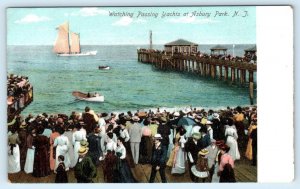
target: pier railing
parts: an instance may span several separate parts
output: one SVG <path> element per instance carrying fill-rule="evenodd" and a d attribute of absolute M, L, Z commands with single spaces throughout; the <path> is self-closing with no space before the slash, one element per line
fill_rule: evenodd
<path fill-rule="evenodd" d="M 33 100 L 33 87 L 31 86 L 28 90 L 24 92 L 19 96 L 8 96 L 7 99 L 7 106 L 8 122 L 12 121 L 13 118 L 17 115 L 21 113 Z"/>
<path fill-rule="evenodd" d="M 155 52 L 148 50 L 141 50 L 141 49 L 137 51 L 138 55 L 138 61 L 141 62 L 151 64 L 157 68 L 163 70 L 171 70 L 185 72 L 192 72 L 199 73 L 204 76 L 209 76 L 213 78 L 217 77 L 221 79 L 228 80 L 231 76 L 231 81 L 234 82 L 238 81 L 242 84 L 246 82 L 253 82 L 253 74 L 257 69 L 257 65 L 252 63 L 239 61 L 225 60 L 207 57 L 202 57 L 194 55 L 183 55 L 179 54 L 169 55 L 159 52 Z M 246 76 L 248 76 L 248 80 L 246 80 Z"/>

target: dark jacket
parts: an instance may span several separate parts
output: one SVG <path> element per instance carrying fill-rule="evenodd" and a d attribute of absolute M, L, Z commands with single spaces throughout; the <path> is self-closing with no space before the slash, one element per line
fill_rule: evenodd
<path fill-rule="evenodd" d="M 99 165 L 100 161 L 99 163 L 99 158 L 102 154 L 101 145 L 101 138 L 100 136 L 96 136 L 94 133 L 90 133 L 87 138 L 88 139 L 89 147 L 89 151 L 88 153 L 90 157 L 91 157 L 93 162 L 95 165 Z"/>
<path fill-rule="evenodd" d="M 155 145 L 153 145 L 152 156 L 151 162 L 152 166 L 157 166 L 164 167 L 166 164 L 167 153 L 166 146 L 165 146 L 161 144 L 156 148 L 155 149 Z"/>
<path fill-rule="evenodd" d="M 164 124 L 160 124 L 157 129 L 157 133 L 161 134 L 162 138 L 163 138 L 161 142 L 161 144 L 168 147 L 169 143 L 170 143 L 169 140 L 169 135 L 171 134 L 170 127 L 168 125 Z"/>
<path fill-rule="evenodd" d="M 200 141 L 201 145 L 200 143 L 201 149 L 200 150 L 209 146 L 211 143 L 210 135 L 208 134 L 205 135 L 205 136 L 200 139 Z"/>
<path fill-rule="evenodd" d="M 97 173 L 96 167 L 95 166 L 92 161 L 92 160 L 89 156 L 85 156 L 80 163 L 79 160 L 76 165 L 74 170 L 75 178 L 76 178 L 78 183 L 89 183 L 93 182 L 92 179 L 96 177 Z"/>
<path fill-rule="evenodd" d="M 201 142 L 200 141 L 199 139 L 197 142 L 197 144 L 195 144 L 192 137 L 190 137 L 185 144 L 185 150 L 187 153 L 190 152 L 194 161 L 194 163 L 196 163 L 198 158 L 198 153 L 203 147 Z"/>
<path fill-rule="evenodd" d="M 67 174 L 65 170 L 65 166 L 63 162 L 59 163 L 59 164 L 56 170 L 57 174 L 56 173 L 55 183 L 68 183 L 68 178 Z"/>

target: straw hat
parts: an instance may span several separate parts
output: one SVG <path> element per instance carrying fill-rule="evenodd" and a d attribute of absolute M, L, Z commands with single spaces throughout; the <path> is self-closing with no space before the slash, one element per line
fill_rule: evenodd
<path fill-rule="evenodd" d="M 164 123 L 168 121 L 167 120 L 166 117 L 162 116 L 164 117 L 160 117 L 160 121 Z"/>
<path fill-rule="evenodd" d="M 217 113 L 213 113 L 213 119 L 219 119 L 219 114 Z"/>
<path fill-rule="evenodd" d="M 28 127 L 27 126 L 26 122 L 24 121 L 23 121 L 20 126 L 21 129 Z"/>
<path fill-rule="evenodd" d="M 199 140 L 201 138 L 201 134 L 198 132 L 196 132 L 192 134 L 192 137 L 197 140 Z"/>
<path fill-rule="evenodd" d="M 173 115 L 173 116 L 178 117 L 180 116 L 179 112 L 175 112 Z"/>
<path fill-rule="evenodd" d="M 162 139 L 162 138 L 161 134 L 155 134 L 154 138 L 157 139 Z"/>
<path fill-rule="evenodd" d="M 203 150 L 202 148 L 201 152 L 200 150 L 198 154 L 201 155 L 206 155 L 210 152 L 208 150 L 204 148 Z"/>
<path fill-rule="evenodd" d="M 209 120 L 207 120 L 206 123 L 206 125 L 212 125 L 213 123 Z"/>
<path fill-rule="evenodd" d="M 141 119 L 137 116 L 133 116 L 132 119 L 133 121 L 137 122 Z"/>
<path fill-rule="evenodd" d="M 79 156 L 80 155 L 84 155 L 88 153 L 89 148 L 87 147 L 83 147 L 81 146 L 78 151 Z"/>
<path fill-rule="evenodd" d="M 87 141 L 83 140 L 80 142 L 81 147 L 88 147 L 89 143 Z"/>

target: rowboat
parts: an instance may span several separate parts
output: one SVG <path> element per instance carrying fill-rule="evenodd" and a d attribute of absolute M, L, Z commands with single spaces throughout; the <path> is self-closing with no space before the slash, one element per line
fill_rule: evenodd
<path fill-rule="evenodd" d="M 98 68 L 101 70 L 109 70 L 111 68 L 108 66 L 99 66 Z"/>
<path fill-rule="evenodd" d="M 78 91 L 73 91 L 72 94 L 76 99 L 85 101 L 94 102 L 104 102 L 104 96 L 99 94 L 100 93 L 85 93 Z"/>

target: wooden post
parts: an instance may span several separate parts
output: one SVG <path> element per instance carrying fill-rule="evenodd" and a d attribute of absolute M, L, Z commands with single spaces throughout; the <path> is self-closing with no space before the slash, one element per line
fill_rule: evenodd
<path fill-rule="evenodd" d="M 213 80 L 215 76 L 214 69 L 214 65 L 211 65 L 210 74 L 212 79 L 213 77 Z"/>
<path fill-rule="evenodd" d="M 207 71 L 206 76 L 210 76 L 211 65 L 208 63 L 207 66 Z"/>
<path fill-rule="evenodd" d="M 231 78 L 232 84 L 235 80 L 235 69 L 231 67 Z"/>
<path fill-rule="evenodd" d="M 249 71 L 249 83 L 252 82 L 253 82 L 253 71 Z"/>
<path fill-rule="evenodd" d="M 250 104 L 253 105 L 254 103 L 253 99 L 254 97 L 253 90 L 254 92 L 253 86 L 254 88 L 254 84 L 255 83 L 251 82 L 249 84 L 249 90 Z"/>
<path fill-rule="evenodd" d="M 225 69 L 225 73 L 224 80 L 227 81 L 228 79 L 228 67 L 226 65 Z"/>
<path fill-rule="evenodd" d="M 213 67 L 214 74 L 213 75 L 214 80 L 217 75 L 217 66 L 215 64 Z"/>
<path fill-rule="evenodd" d="M 221 69 L 223 69 L 222 66 L 223 65 L 219 65 L 219 79 L 222 80 L 222 78 L 223 70 Z"/>
<path fill-rule="evenodd" d="M 253 86 L 254 88 L 253 84 L 254 86 L 253 79 L 253 71 L 249 71 L 249 90 L 250 104 L 253 105 L 254 101 L 253 103 L 253 98 L 254 94 L 253 93 L 254 89 Z"/>

